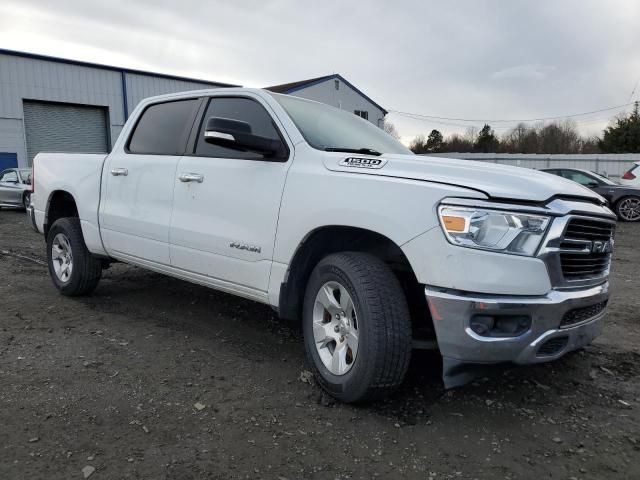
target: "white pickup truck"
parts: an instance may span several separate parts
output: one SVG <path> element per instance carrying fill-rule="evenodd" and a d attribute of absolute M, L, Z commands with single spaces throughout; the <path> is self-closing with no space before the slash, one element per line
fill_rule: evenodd
<path fill-rule="evenodd" d="M 49 270 L 55 286 L 64 295 L 86 295 L 96 289 L 103 267 L 114 261 L 125 262 L 271 305 L 283 318 L 302 321 L 308 361 L 323 389 L 347 403 L 378 399 L 403 382 L 413 348 L 438 348 L 443 358 L 443 378 L 448 388 L 470 380 L 470 365 L 504 362 L 526 364 L 548 361 L 590 343 L 600 330 L 609 294 L 608 279 L 616 220 L 603 198 L 576 183 L 545 173 L 501 165 L 417 156 L 380 129 L 353 114 L 314 102 L 254 89 L 217 89 L 160 96 L 143 101 L 128 120 L 110 154 L 38 154 L 34 161 L 32 204 L 28 209 L 34 228 L 46 237 Z"/>

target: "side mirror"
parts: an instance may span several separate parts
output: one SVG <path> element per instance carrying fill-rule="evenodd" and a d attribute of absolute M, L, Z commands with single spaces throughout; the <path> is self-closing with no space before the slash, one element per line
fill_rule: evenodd
<path fill-rule="evenodd" d="M 589 182 L 588 184 L 587 182 L 587 187 L 591 188 L 595 188 L 599 187 L 599 183 L 595 182 Z"/>
<path fill-rule="evenodd" d="M 259 153 L 269 157 L 284 157 L 286 152 L 284 145 L 280 140 L 276 140 L 252 134 L 251 127 L 249 123 L 241 121 L 219 117 L 210 117 L 207 122 L 204 134 L 205 141 L 208 143 L 242 151 L 247 151 Z"/>

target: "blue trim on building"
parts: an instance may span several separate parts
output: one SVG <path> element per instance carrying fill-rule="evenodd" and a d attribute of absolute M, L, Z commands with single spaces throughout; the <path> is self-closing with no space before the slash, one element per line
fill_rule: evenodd
<path fill-rule="evenodd" d="M 216 87 L 239 87 L 242 85 L 236 85 L 199 79 L 190 78 L 186 77 L 132 69 L 117 67 L 110 65 L 81 61 L 58 57 L 4 49 L 0 48 L 0 54 L 25 58 L 47 61 L 55 62 L 84 67 L 95 68 L 113 71 L 149 76 L 167 79 L 201 83 L 210 85 Z"/>
<path fill-rule="evenodd" d="M 0 171 L 2 171 L 11 168 L 18 168 L 17 154 L 8 152 L 0 152 Z"/>
<path fill-rule="evenodd" d="M 333 80 L 337 79 L 341 81 L 351 88 L 371 103 L 378 108 L 383 111 L 384 115 L 388 114 L 388 111 L 378 104 L 356 87 L 339 74 L 334 74 L 323 77 L 321 77 L 315 80 L 304 84 L 300 85 L 281 93 L 289 94 L 309 87 L 315 85 L 322 83 L 328 80 Z"/>

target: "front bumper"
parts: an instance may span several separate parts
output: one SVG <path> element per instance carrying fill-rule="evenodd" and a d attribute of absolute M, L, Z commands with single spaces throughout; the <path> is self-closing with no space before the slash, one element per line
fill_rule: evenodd
<path fill-rule="evenodd" d="M 568 352 L 590 344 L 594 338 L 600 334 L 605 313 L 604 307 L 609 296 L 609 286 L 607 282 L 597 286 L 581 290 L 552 290 L 544 296 L 510 296 L 477 294 L 433 287 L 426 287 L 425 292 L 432 316 L 439 347 L 444 360 L 446 386 L 456 386 L 469 380 L 462 378 L 456 380 L 451 373 L 460 370 L 461 364 L 480 364 L 510 362 L 521 364 L 539 363 L 554 360 Z M 478 335 L 469 327 L 473 315 L 518 315 L 531 317 L 531 326 L 527 331 L 517 337 L 491 337 Z M 581 313 L 571 318 L 578 320 L 567 325 L 561 324 L 569 312 Z M 599 306 L 590 310 L 591 306 Z"/>

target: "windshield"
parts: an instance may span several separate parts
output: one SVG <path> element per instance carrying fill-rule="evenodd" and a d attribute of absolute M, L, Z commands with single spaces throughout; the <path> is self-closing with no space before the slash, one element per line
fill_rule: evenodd
<path fill-rule="evenodd" d="M 618 183 L 602 175 L 595 172 L 590 172 L 593 176 L 597 177 L 597 179 L 608 185 L 619 185 Z"/>
<path fill-rule="evenodd" d="M 313 147 L 320 150 L 357 151 L 364 153 L 375 152 L 386 153 L 413 154 L 410 150 L 381 129 L 352 113 L 319 103 L 301 99 L 288 95 L 272 94 L 287 112 L 307 142 Z"/>

